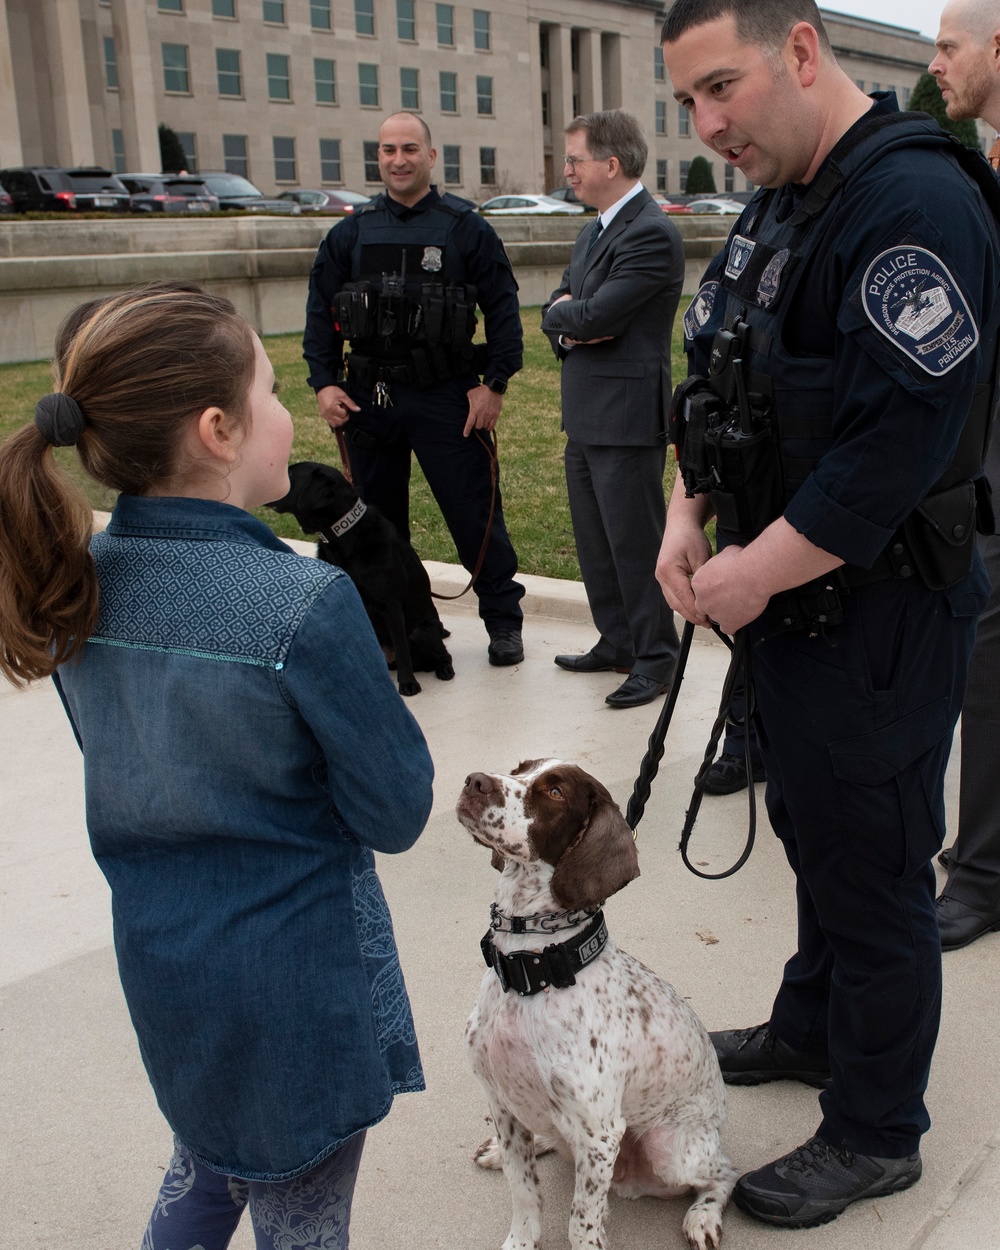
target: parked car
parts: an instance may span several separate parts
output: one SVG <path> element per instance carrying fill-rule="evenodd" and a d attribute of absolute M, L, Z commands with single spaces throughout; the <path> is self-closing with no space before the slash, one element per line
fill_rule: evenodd
<path fill-rule="evenodd" d="M 128 190 L 112 172 L 100 167 L 77 167 L 34 166 L 0 169 L 0 181 L 12 198 L 15 211 L 111 211 L 128 212 L 130 205 Z"/>
<path fill-rule="evenodd" d="M 122 173 L 119 177 L 130 192 L 132 211 L 147 213 L 161 212 L 168 213 L 203 213 L 219 209 L 219 199 L 210 192 L 202 179 L 195 175 Z"/>
<path fill-rule="evenodd" d="M 500 214 L 505 215 L 528 214 L 583 214 L 584 208 L 579 204 L 573 204 L 547 195 L 520 194 L 494 197 L 482 204 L 479 211 L 485 214 Z"/>
<path fill-rule="evenodd" d="M 549 197 L 562 200 L 571 204 L 580 204 L 583 208 L 585 212 L 597 212 L 596 207 L 585 203 L 578 198 L 574 190 L 571 186 L 567 185 L 555 189 L 548 193 Z"/>
<path fill-rule="evenodd" d="M 0 183 L 0 214 L 10 214 L 14 212 L 13 199 Z"/>
<path fill-rule="evenodd" d="M 731 214 L 741 214 L 746 206 L 734 200 L 720 197 L 721 198 L 707 198 L 691 200 L 687 206 L 693 213 Z"/>
<path fill-rule="evenodd" d="M 227 210 L 243 209 L 250 212 L 299 215 L 302 210 L 300 205 L 292 200 L 266 196 L 246 178 L 226 172 L 207 172 L 198 175 L 211 193 L 218 198 L 220 209 Z"/>
<path fill-rule="evenodd" d="M 315 213 L 347 215 L 352 213 L 360 206 L 371 202 L 371 196 L 348 190 L 331 190 L 297 189 L 280 193 L 277 198 L 281 200 L 289 200 L 298 204 L 303 213 Z"/>
<path fill-rule="evenodd" d="M 687 205 L 668 200 L 662 197 L 654 197 L 655 201 L 661 208 L 663 212 L 673 215 L 678 214 L 690 214 L 692 209 Z"/>

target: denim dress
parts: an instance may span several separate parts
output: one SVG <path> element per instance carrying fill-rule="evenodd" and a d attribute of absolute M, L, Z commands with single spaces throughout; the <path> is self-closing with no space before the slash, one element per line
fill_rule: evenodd
<path fill-rule="evenodd" d="M 160 1107 L 180 1141 L 212 1169 L 250 1180 L 286 1180 L 316 1165 L 353 1134 L 386 1116 L 395 1093 L 423 1089 L 423 1074 L 388 910 L 376 874 L 373 851 L 400 852 L 414 844 L 430 812 L 433 768 L 421 731 L 400 699 L 355 588 L 343 571 L 295 554 L 249 513 L 226 504 L 194 499 L 121 496 L 107 531 L 92 540 L 101 600 L 100 622 L 78 661 L 62 665 L 55 678 L 84 756 L 87 821 L 93 852 L 111 887 L 116 951 L 122 983 L 144 1062 Z"/>

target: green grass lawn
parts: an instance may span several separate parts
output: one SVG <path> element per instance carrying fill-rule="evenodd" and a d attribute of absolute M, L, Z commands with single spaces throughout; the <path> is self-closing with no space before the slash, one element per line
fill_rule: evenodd
<path fill-rule="evenodd" d="M 540 309 L 522 309 L 525 332 L 525 361 L 523 370 L 511 381 L 497 433 L 505 514 L 522 572 L 579 580 L 579 573 L 566 494 L 562 457 L 565 438 L 560 430 L 559 369 L 548 342 L 539 329 Z M 340 465 L 335 437 L 317 413 L 314 395 L 305 383 L 307 372 L 298 335 L 268 336 L 264 341 L 281 385 L 281 397 L 296 422 L 291 460 L 312 460 Z M 32 419 L 35 402 L 52 387 L 52 368 L 47 362 L 0 366 L 0 438 Z M 412 543 L 423 558 L 453 562 L 457 559 L 454 547 L 418 465 L 414 464 L 411 492 Z M 94 508 L 109 510 L 115 497 L 85 476 L 73 448 L 56 450 L 58 459 L 83 487 Z M 257 514 L 282 537 L 305 538 L 294 519 L 263 508 Z M 673 365 L 675 381 L 685 374 L 678 317 L 674 330 Z M 668 457 L 667 484 L 673 479 L 673 461 Z"/>

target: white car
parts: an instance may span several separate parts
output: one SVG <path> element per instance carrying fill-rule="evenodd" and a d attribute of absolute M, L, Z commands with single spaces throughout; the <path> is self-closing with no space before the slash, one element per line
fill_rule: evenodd
<path fill-rule="evenodd" d="M 706 198 L 689 201 L 688 206 L 693 213 L 734 214 L 741 214 L 747 205 L 725 198 Z"/>
<path fill-rule="evenodd" d="M 509 215 L 524 214 L 581 214 L 586 210 L 579 204 L 574 204 L 545 195 L 523 194 L 493 197 L 480 206 L 481 213 Z"/>

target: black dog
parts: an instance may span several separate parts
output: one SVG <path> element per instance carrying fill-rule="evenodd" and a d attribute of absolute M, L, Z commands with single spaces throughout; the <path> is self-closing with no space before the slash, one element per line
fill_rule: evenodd
<path fill-rule="evenodd" d="M 451 680 L 454 674 L 451 657 L 442 639 L 449 636 L 432 601 L 429 577 L 412 545 L 402 539 L 393 525 L 373 506 L 366 506 L 341 472 L 330 466 L 307 461 L 289 466 L 290 492 L 269 506 L 279 513 L 292 513 L 304 531 L 319 534 L 319 558 L 343 568 L 355 583 L 389 663 L 395 662 L 399 692 L 407 697 L 421 691 L 413 671 L 433 671 L 440 680 Z"/>

